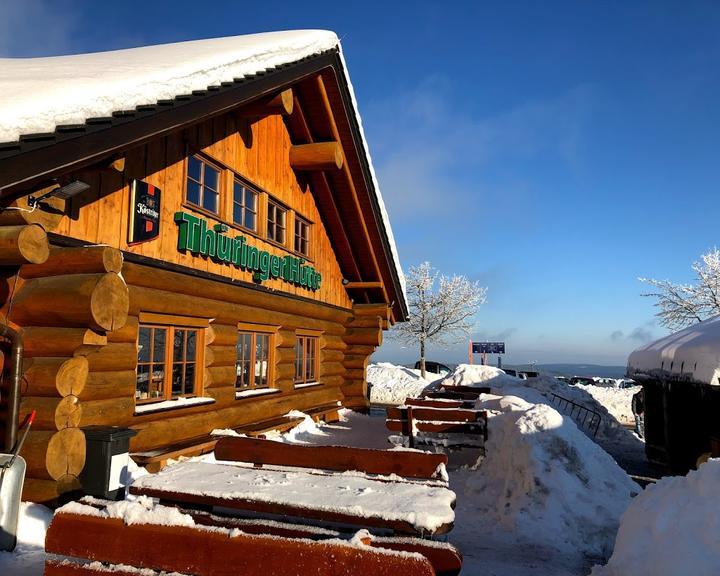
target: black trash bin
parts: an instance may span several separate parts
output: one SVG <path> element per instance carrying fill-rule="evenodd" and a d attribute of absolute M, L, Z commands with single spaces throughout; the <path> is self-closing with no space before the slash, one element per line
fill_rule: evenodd
<path fill-rule="evenodd" d="M 136 431 L 128 428 L 109 426 L 89 426 L 82 428 L 86 439 L 86 461 L 80 479 L 83 490 L 86 494 L 110 500 L 122 500 L 125 496 L 125 482 L 129 457 L 129 444 L 130 438 L 136 435 Z"/>

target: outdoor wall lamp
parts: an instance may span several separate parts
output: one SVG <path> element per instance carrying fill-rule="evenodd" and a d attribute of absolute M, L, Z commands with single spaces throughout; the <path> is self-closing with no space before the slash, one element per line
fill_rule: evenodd
<path fill-rule="evenodd" d="M 69 199 L 89 189 L 91 186 L 83 181 L 75 180 L 53 189 L 39 197 L 36 197 L 32 195 L 28 196 L 28 206 L 35 207 L 38 203 L 51 197 L 56 197 L 62 199 Z"/>

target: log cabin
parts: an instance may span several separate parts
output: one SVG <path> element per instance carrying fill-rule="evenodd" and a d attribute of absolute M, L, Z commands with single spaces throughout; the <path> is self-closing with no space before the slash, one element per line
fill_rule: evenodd
<path fill-rule="evenodd" d="M 83 426 L 107 425 L 133 428 L 130 451 L 139 457 L 200 453 L 210 445 L 212 429 L 257 431 L 282 425 L 291 409 L 335 418 L 339 405 L 360 410 L 367 406 L 366 365 L 386 329 L 407 317 L 404 280 L 339 41 L 331 31 L 292 31 L 188 42 L 74 56 L 0 61 L 0 267 L 3 287 L 1 333 L 17 335 L 4 343 L 1 418 L 6 447 L 15 442 L 18 424 L 34 409 L 38 415 L 21 453 L 28 462 L 24 499 L 44 502 L 78 489 L 86 448 Z"/>

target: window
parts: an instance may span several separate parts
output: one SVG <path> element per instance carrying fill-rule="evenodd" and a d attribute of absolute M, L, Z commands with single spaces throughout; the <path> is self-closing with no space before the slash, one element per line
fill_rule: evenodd
<path fill-rule="evenodd" d="M 285 244 L 286 234 L 286 222 L 287 210 L 269 199 L 268 204 L 267 235 L 268 239 L 276 242 L 280 244 Z"/>
<path fill-rule="evenodd" d="M 236 180 L 234 181 L 233 202 L 233 222 L 250 230 L 256 230 L 257 206 L 258 193 Z"/>
<path fill-rule="evenodd" d="M 305 256 L 309 256 L 309 248 L 310 224 L 302 218 L 296 216 L 295 223 L 294 251 Z"/>
<path fill-rule="evenodd" d="M 317 365 L 318 337 L 298 335 L 297 338 L 295 352 L 295 384 L 300 384 L 317 381 Z"/>
<path fill-rule="evenodd" d="M 186 199 L 190 203 L 216 214 L 218 213 L 220 182 L 220 169 L 214 166 L 199 156 L 190 156 L 188 159 L 188 167 Z"/>
<path fill-rule="evenodd" d="M 240 331 L 238 334 L 237 347 L 236 374 L 236 389 L 259 388 L 269 387 L 270 381 L 270 345 L 271 335 L 266 333 Z"/>
<path fill-rule="evenodd" d="M 138 347 L 138 362 L 136 376 L 136 391 L 135 396 L 137 403 L 143 403 L 167 400 L 196 395 L 199 388 L 199 382 L 197 366 L 199 353 L 201 346 L 202 331 L 196 328 L 140 324 L 139 328 Z"/>

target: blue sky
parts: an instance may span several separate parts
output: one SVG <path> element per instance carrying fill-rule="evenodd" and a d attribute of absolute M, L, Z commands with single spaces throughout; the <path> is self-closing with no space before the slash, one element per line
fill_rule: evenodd
<path fill-rule="evenodd" d="M 641 297 L 640 275 L 690 281 L 690 263 L 718 242 L 714 220 L 718 198 L 718 138 L 720 127 L 720 4 L 708 2 L 426 2 L 135 2 L 0 0 L 0 55 L 29 56 L 84 52 L 290 28 L 334 29 L 341 38 L 404 267 L 429 260 L 444 273 L 461 273 L 488 286 L 488 302 L 478 314 L 474 339 L 505 339 L 509 361 L 624 363 L 630 350 L 664 332 L 653 321 L 652 301 Z M 375 358 L 410 362 L 417 354 L 388 341 Z M 466 347 L 462 344 L 451 349 L 431 351 L 430 356 L 454 362 L 464 357 Z"/>

